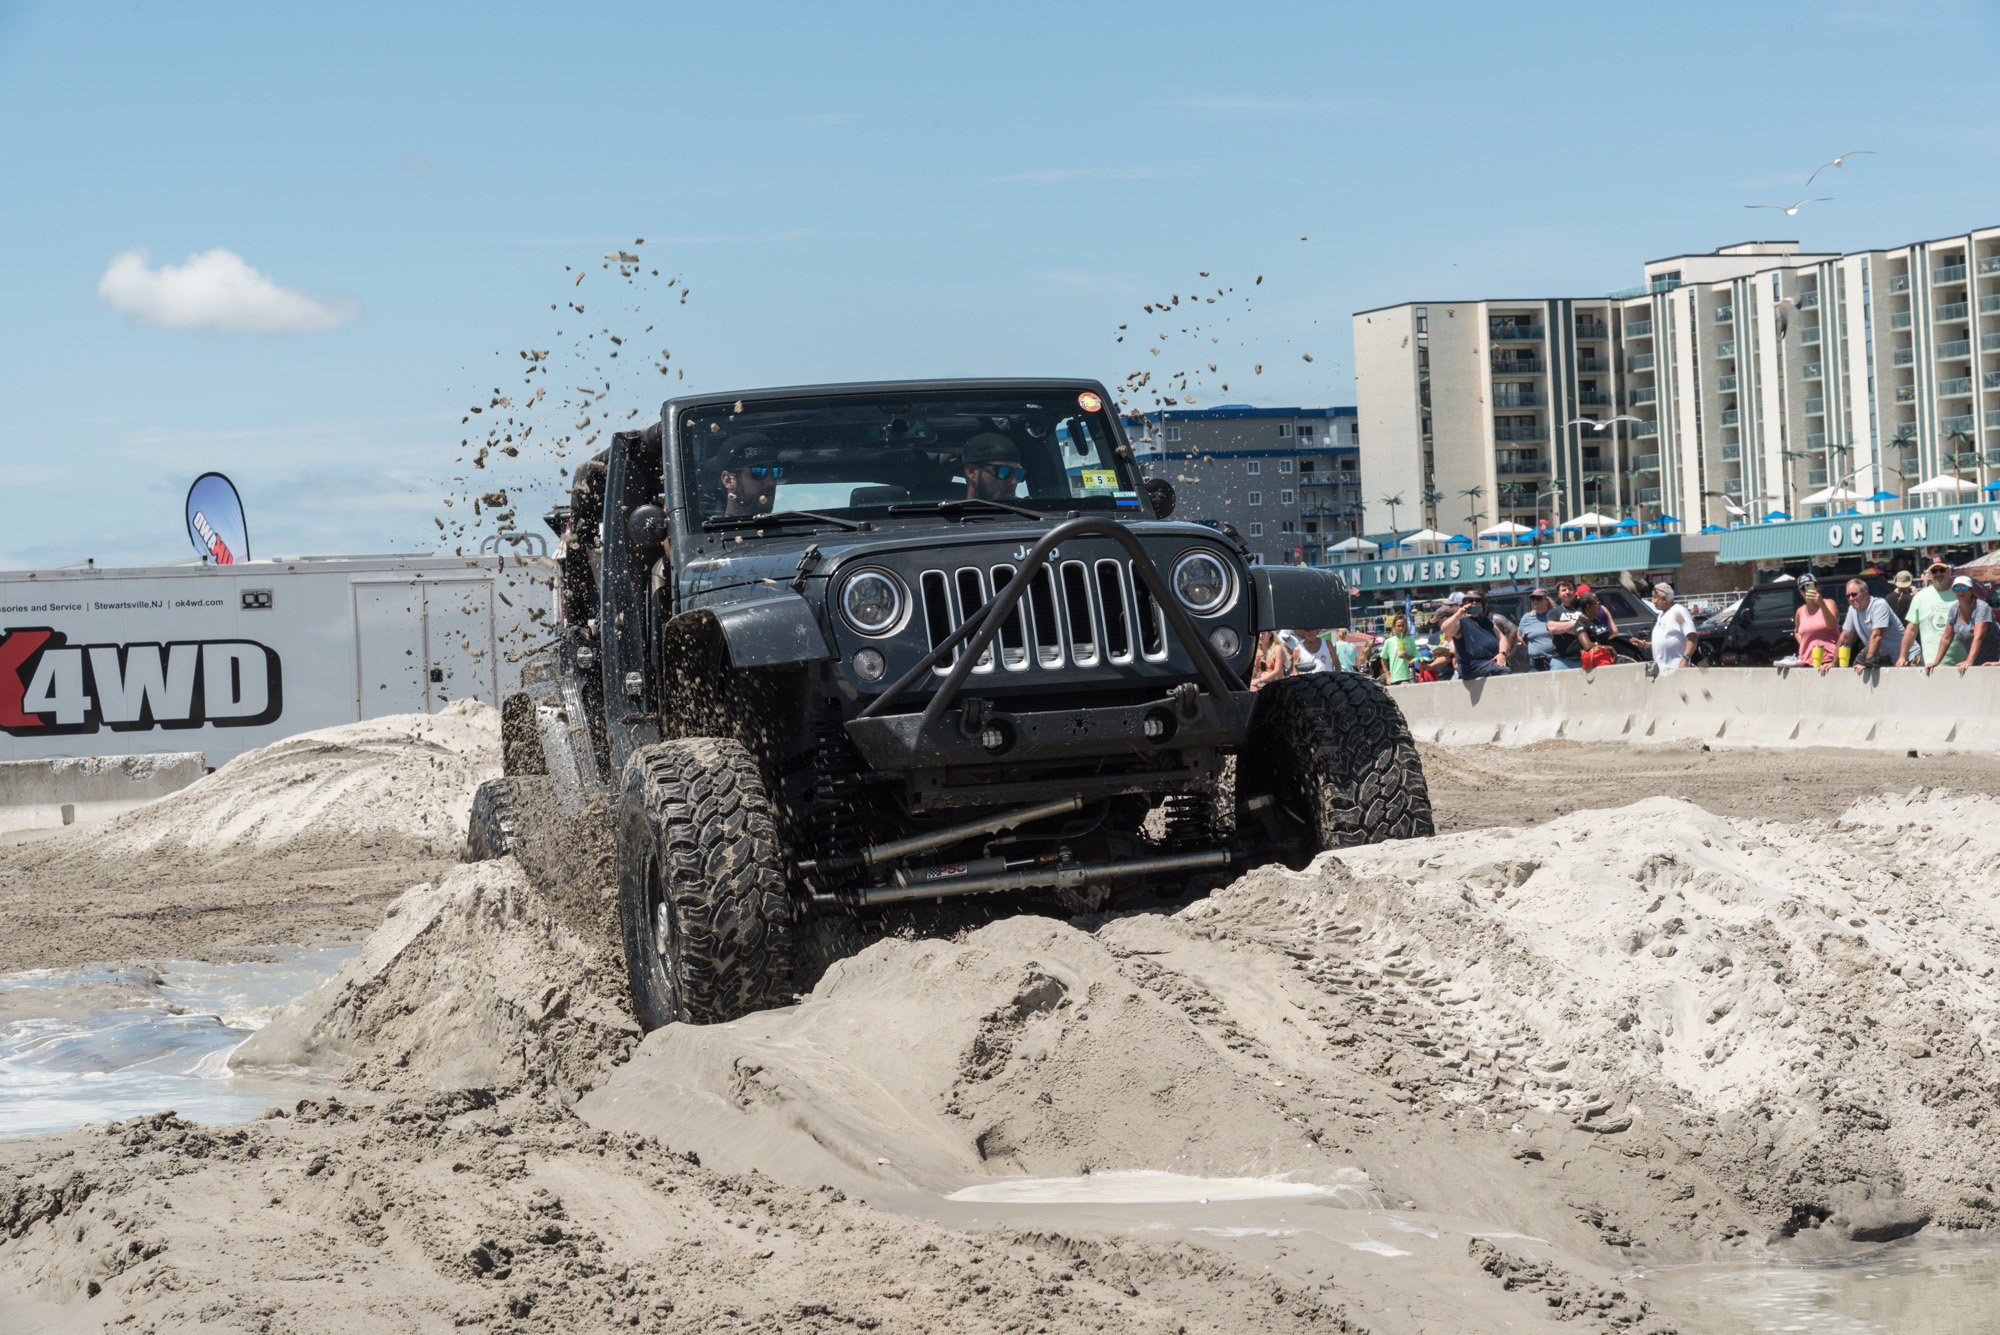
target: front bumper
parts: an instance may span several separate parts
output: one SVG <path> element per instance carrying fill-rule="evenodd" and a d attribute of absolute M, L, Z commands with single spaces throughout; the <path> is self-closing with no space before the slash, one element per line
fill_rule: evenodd
<path fill-rule="evenodd" d="M 858 718 L 846 723 L 846 730 L 866 764 L 877 772 L 1118 757 L 1151 761 L 1165 753 L 1204 748 L 1234 749 L 1244 741 L 1255 695 L 1243 690 L 1220 698 L 1206 692 L 1194 696 L 1191 707 L 1184 710 L 1164 693 L 1158 702 L 1020 713 L 987 707 L 976 729 L 965 726 L 964 709 L 949 709 L 927 727 L 918 712 Z M 990 728 L 1000 732 L 1005 745 L 990 751 L 979 736 Z M 1161 730 L 1159 736 L 1147 736 L 1149 719 Z"/>

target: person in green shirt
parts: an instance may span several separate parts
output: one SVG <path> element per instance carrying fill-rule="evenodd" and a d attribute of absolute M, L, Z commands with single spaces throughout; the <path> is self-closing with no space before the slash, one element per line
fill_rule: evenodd
<path fill-rule="evenodd" d="M 1407 617 L 1397 613 L 1391 620 L 1387 637 L 1383 640 L 1379 651 L 1386 667 L 1389 685 L 1402 684 L 1413 679 L 1417 649 Z"/>
<path fill-rule="evenodd" d="M 1965 656 L 1966 648 L 1957 641 L 1950 628 L 1950 615 L 1957 602 L 1950 588 L 1951 581 L 1950 566 L 1941 559 L 1932 561 L 1928 567 L 1926 585 L 1913 596 L 1898 657 L 1899 662 L 1908 661 L 1913 641 L 1921 639 L 1921 664 L 1927 672 L 1938 666 L 1954 666 Z"/>

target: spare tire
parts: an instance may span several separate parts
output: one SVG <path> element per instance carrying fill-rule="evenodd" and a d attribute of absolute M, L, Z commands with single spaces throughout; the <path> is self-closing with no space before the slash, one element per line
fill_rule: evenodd
<path fill-rule="evenodd" d="M 1237 766 L 1237 824 L 1239 834 L 1292 865 L 1302 865 L 1320 851 L 1434 834 L 1435 824 L 1421 761 L 1403 714 L 1384 687 L 1357 673 L 1333 672 L 1291 677 L 1269 683 L 1258 692 L 1252 723 Z"/>

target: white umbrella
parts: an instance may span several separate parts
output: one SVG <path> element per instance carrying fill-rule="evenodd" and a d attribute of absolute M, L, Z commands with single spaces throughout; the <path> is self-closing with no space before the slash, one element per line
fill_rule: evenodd
<path fill-rule="evenodd" d="M 1593 512 L 1587 512 L 1563 523 L 1558 527 L 1565 530 L 1598 529 L 1615 527 L 1619 523 L 1616 519 Z"/>
<path fill-rule="evenodd" d="M 1478 532 L 1481 538 L 1506 537 L 1532 532 L 1530 527 L 1510 521 L 1502 521 Z"/>
<path fill-rule="evenodd" d="M 1330 546 L 1328 550 L 1332 551 L 1347 552 L 1373 551 L 1378 550 L 1378 545 L 1362 537 L 1350 537 Z"/>
<path fill-rule="evenodd" d="M 1441 542 L 1448 541 L 1452 535 L 1441 533 L 1427 528 L 1405 535 L 1403 540 L 1408 543 Z"/>
<path fill-rule="evenodd" d="M 1801 498 L 1800 505 L 1817 505 L 1835 501 L 1857 500 L 1863 498 L 1862 494 L 1839 486 L 1831 486 Z"/>
<path fill-rule="evenodd" d="M 1921 483 L 1908 488 L 1909 494 L 1934 494 L 1979 489 L 1976 483 L 1948 475 L 1940 475 Z"/>

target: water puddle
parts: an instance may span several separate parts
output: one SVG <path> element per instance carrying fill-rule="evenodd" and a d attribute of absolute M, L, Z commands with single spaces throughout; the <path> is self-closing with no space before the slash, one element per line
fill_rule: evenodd
<path fill-rule="evenodd" d="M 278 1009 L 325 982 L 360 946 L 350 945 L 293 953 L 275 961 L 233 963 L 173 962 L 131 967 L 101 966 L 71 971 L 33 971 L 0 976 L 0 1137 L 42 1134 L 169 1109 L 198 1123 L 223 1123 L 250 1119 L 267 1107 L 325 1091 L 308 1083 L 239 1077 L 227 1069 L 227 1056 Z"/>
<path fill-rule="evenodd" d="M 1304 1183 L 1268 1178 L 1204 1178 L 1151 1170 L 1110 1171 L 1081 1177 L 1005 1180 L 982 1183 L 951 1193 L 946 1199 L 957 1202 L 979 1202 L 1013 1204 L 1142 1204 L 1205 1203 L 1279 1198 L 1330 1197 L 1354 1204 L 1371 1203 L 1375 1193 L 1365 1173 L 1354 1169 L 1340 1169 L 1333 1184 Z"/>
<path fill-rule="evenodd" d="M 1995 1329 L 2000 1305 L 2000 1247 L 1940 1244 L 1881 1253 L 1866 1260 L 1811 1265 L 1698 1267 L 1662 1272 L 1632 1286 L 1663 1312 L 1686 1319 L 1717 1335 L 1776 1335 L 1810 1331 L 1815 1335 L 1955 1335 Z"/>

